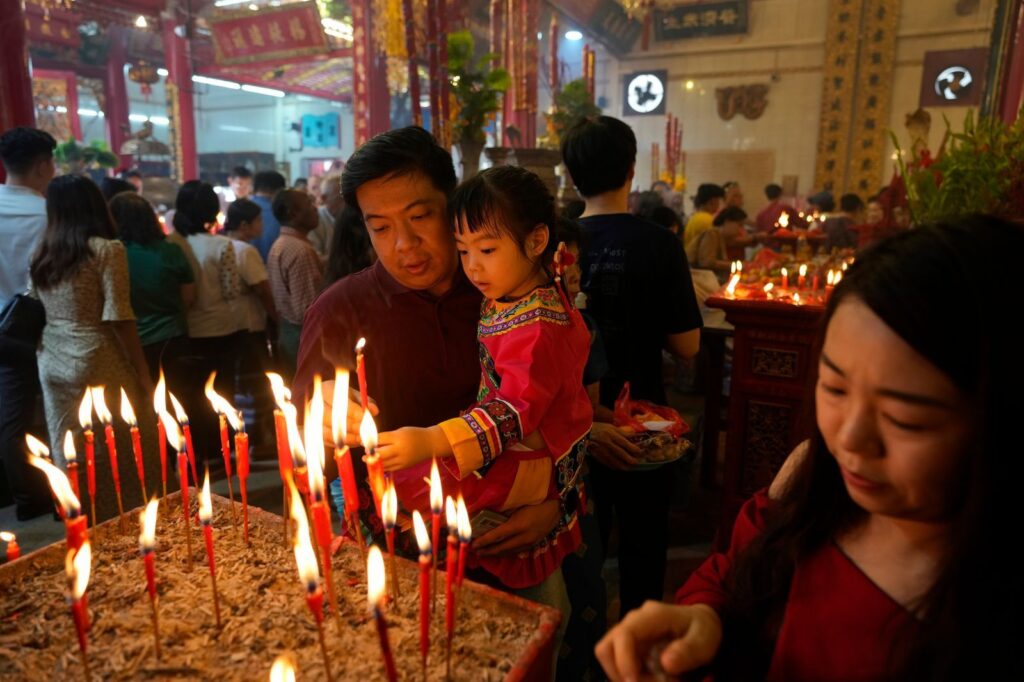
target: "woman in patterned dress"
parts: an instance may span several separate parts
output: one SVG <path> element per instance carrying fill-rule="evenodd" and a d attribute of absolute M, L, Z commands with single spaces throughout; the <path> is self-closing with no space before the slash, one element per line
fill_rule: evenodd
<path fill-rule="evenodd" d="M 56 462 L 63 462 L 63 444 L 66 432 L 71 430 L 84 469 L 84 444 L 77 412 L 87 386 L 104 386 L 105 403 L 113 418 L 124 509 L 131 509 L 144 503 L 136 471 L 129 428 L 120 416 L 120 391 L 124 387 L 138 420 L 141 433 L 147 498 L 159 490 L 160 474 L 155 422 L 150 417 L 153 391 L 130 302 L 128 266 L 124 244 L 116 240 L 115 227 L 98 187 L 89 178 L 70 175 L 55 178 L 48 187 L 46 199 L 48 222 L 30 269 L 32 284 L 44 306 L 47 317 L 38 357 L 51 452 Z M 96 445 L 96 521 L 102 521 L 118 514 L 112 472 L 101 425 L 94 411 L 92 419 Z M 83 509 L 89 510 L 88 487 L 83 479 L 81 489 Z"/>

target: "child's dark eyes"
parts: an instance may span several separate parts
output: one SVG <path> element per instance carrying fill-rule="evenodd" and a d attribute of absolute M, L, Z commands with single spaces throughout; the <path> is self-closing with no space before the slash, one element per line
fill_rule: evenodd
<path fill-rule="evenodd" d="M 481 253 L 485 254 L 489 254 L 494 252 L 496 250 L 493 248 L 486 248 L 481 250 Z"/>
<path fill-rule="evenodd" d="M 457 251 L 460 256 L 464 256 L 468 255 L 468 251 L 459 249 Z"/>
<path fill-rule="evenodd" d="M 845 391 L 837 387 L 821 384 L 822 389 L 827 393 L 831 395 L 840 396 L 844 395 Z"/>

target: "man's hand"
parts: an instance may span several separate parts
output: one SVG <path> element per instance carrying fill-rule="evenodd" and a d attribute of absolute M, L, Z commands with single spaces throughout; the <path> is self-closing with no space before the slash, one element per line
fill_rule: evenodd
<path fill-rule="evenodd" d="M 346 444 L 350 446 L 361 446 L 359 428 L 364 415 L 360 402 L 360 397 L 357 389 L 350 388 L 347 416 L 347 425 Z M 322 383 L 322 389 L 324 401 L 324 424 L 323 428 L 325 444 L 333 447 L 334 439 L 332 428 L 332 414 L 335 383 L 333 379 Z M 379 410 L 372 398 L 368 398 L 368 411 L 375 417 L 379 414 Z"/>
<path fill-rule="evenodd" d="M 380 457 L 385 471 L 390 472 L 409 468 L 432 457 L 446 457 L 447 439 L 439 426 L 425 428 L 413 427 L 403 427 L 395 431 L 380 433 L 376 452 Z"/>
<path fill-rule="evenodd" d="M 557 526 L 560 514 L 559 504 L 557 500 L 548 500 L 538 504 L 523 507 L 514 512 L 507 522 L 474 539 L 472 545 L 475 551 L 482 556 L 512 555 L 530 548 L 548 536 Z"/>
<path fill-rule="evenodd" d="M 609 468 L 617 470 L 628 470 L 639 463 L 636 458 L 640 453 L 640 449 L 627 438 L 625 434 L 612 424 L 598 422 L 594 422 L 591 430 L 590 453 L 601 463 Z"/>
<path fill-rule="evenodd" d="M 717 653 L 722 641 L 722 626 L 718 614 L 707 605 L 679 606 L 649 600 L 640 608 L 632 611 L 599 642 L 595 649 L 596 656 L 612 682 L 642 682 L 657 679 L 641 666 L 653 645 L 667 643 L 658 660 L 665 674 L 674 676 L 698 668 L 711 662 Z"/>

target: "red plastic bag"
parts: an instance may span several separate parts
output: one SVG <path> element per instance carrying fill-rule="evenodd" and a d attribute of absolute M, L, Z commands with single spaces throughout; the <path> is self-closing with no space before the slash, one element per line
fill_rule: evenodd
<path fill-rule="evenodd" d="M 657 405 L 645 400 L 631 400 L 629 392 L 629 382 L 625 382 L 619 396 L 615 402 L 613 414 L 613 424 L 623 430 L 628 432 L 639 433 L 651 431 L 643 422 L 672 422 L 667 427 L 657 429 L 678 438 L 689 431 L 690 427 L 675 410 L 669 407 Z"/>

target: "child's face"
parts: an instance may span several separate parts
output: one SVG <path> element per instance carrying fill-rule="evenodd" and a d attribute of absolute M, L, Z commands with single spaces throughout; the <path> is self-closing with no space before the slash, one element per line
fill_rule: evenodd
<path fill-rule="evenodd" d="M 507 233 L 494 234 L 486 231 L 470 232 L 467 228 L 455 232 L 456 244 L 465 273 L 476 287 L 489 299 L 517 298 L 525 295 L 541 283 L 544 276 L 543 270 L 535 263 L 547 244 L 547 227 L 539 227 L 526 239 L 525 250 Z"/>
<path fill-rule="evenodd" d="M 574 257 L 575 262 L 566 268 L 563 277 L 563 282 L 569 299 L 572 301 L 581 290 L 581 269 L 579 263 L 579 246 L 576 244 L 567 244 L 566 251 Z"/>

